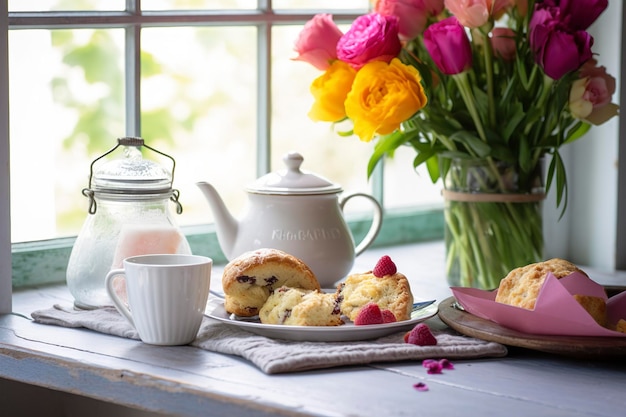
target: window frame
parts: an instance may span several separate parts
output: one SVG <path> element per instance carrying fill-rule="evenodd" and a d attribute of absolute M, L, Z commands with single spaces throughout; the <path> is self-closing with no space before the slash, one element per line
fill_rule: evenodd
<path fill-rule="evenodd" d="M 74 239 L 70 238 L 27 243 L 11 244 L 9 156 L 9 71 L 0 71 L 0 314 L 11 312 L 12 289 L 18 287 L 65 281 L 64 272 Z M 567 214 L 558 223 L 558 230 L 543 230 L 548 234 L 546 244 L 556 247 L 552 233 L 561 233 L 562 245 L 549 255 L 569 257 L 572 261 L 595 267 L 596 259 L 601 258 L 605 270 L 626 270 L 626 171 L 622 162 L 617 164 L 615 214 L 607 226 L 601 223 L 596 212 L 589 209 L 595 203 L 591 202 L 581 208 L 576 200 L 571 198 Z M 139 20 L 150 26 L 172 26 L 166 18 L 167 12 L 139 12 L 140 0 L 127 0 L 127 10 L 122 12 L 8 13 L 8 0 L 0 0 L 0 68 L 8 68 L 8 30 L 48 25 L 53 22 L 61 27 L 71 27 L 64 15 L 77 19 L 84 19 L 83 26 L 105 25 L 134 28 L 134 36 L 140 29 Z M 272 10 L 271 0 L 259 0 L 259 9 L 242 11 L 203 11 L 196 15 L 177 11 L 177 25 L 217 25 L 234 24 L 224 19 L 232 18 L 242 25 L 256 25 L 264 31 L 259 30 L 259 42 L 266 41 L 267 49 L 259 48 L 259 53 L 267 57 L 271 56 L 271 29 L 273 25 L 296 23 L 303 23 L 312 17 L 317 11 L 297 11 L 290 13 Z M 403 209 L 399 210 L 385 210 L 383 228 L 374 245 L 383 246 L 426 240 L 442 239 L 443 235 L 443 221 L 440 209 Z M 600 175 L 613 175 L 612 170 L 595 173 L 599 165 L 614 166 L 606 163 L 606 158 L 616 157 L 620 161 L 626 161 L 626 147 L 618 146 L 618 155 L 613 155 L 611 148 L 599 151 L 603 161 L 589 166 L 589 154 L 596 152 L 595 144 L 574 144 L 566 152 L 568 159 L 575 162 L 583 160 L 582 174 L 569 176 L 569 190 L 596 189 L 606 190 L 606 182 Z M 266 90 L 271 81 L 271 60 L 258 59 L 265 66 L 260 70 L 259 89 L 259 109 L 258 142 L 265 151 L 257 154 L 257 171 L 260 176 L 269 170 L 271 98 Z M 185 230 L 193 250 L 198 253 L 221 253 L 211 224 Z M 614 98 L 626 98 L 626 88 L 621 81 L 626 69 L 626 47 L 619 50 L 619 71 L 614 74 L 618 80 L 619 91 Z M 597 25 L 596 43 L 614 41 L 615 28 Z M 623 23 L 626 19 L 626 8 L 615 1 L 613 9 L 623 8 L 612 16 L 622 28 L 621 44 L 626 46 L 626 33 L 623 29 Z M 127 135 L 140 131 L 139 112 L 128 110 Z M 348 23 L 364 11 L 332 11 L 338 22 Z M 383 173 L 380 169 L 372 180 L 373 194 L 382 201 Z M 549 197 L 544 206 L 544 213 L 548 211 L 548 219 L 556 225 L 558 213 Z M 369 224 L 366 218 L 350 222 L 350 227 L 356 235 Z M 608 132 L 594 129 L 596 137 L 584 140 L 604 147 L 602 135 Z M 616 136 L 626 138 L 626 121 L 619 117 Z M 139 100 L 138 90 L 128 88 L 127 100 Z M 133 70 L 132 79 L 138 79 L 138 65 Z M 137 37 L 127 36 L 127 42 L 137 42 Z M 135 101 L 134 109 L 139 109 L 139 102 Z M 593 236 L 588 236 L 588 230 L 593 230 Z M 593 253 L 592 248 L 602 246 Z M 587 184 L 592 174 L 591 185 Z"/>
<path fill-rule="evenodd" d="M 8 12 L 8 0 L 0 0 L 0 21 L 2 30 L 0 34 L 0 66 L 8 68 L 8 30 L 30 29 L 121 28 L 125 30 L 125 76 L 126 136 L 141 136 L 140 69 L 141 28 L 160 26 L 215 26 L 252 25 L 257 28 L 258 76 L 257 107 L 258 111 L 256 172 L 258 176 L 269 172 L 271 155 L 271 58 L 272 26 L 288 24 L 303 24 L 322 10 L 272 11 L 271 0 L 259 0 L 257 10 L 179 11 L 141 11 L 140 0 L 126 0 L 126 11 L 69 12 Z M 9 145 L 9 105 L 8 94 L 2 94 L 0 105 L 0 125 L 7 127 L 0 132 L 0 161 L 6 173 L 0 180 L 0 231 L 7 230 L 0 235 L 0 312 L 10 312 L 12 288 L 64 282 L 66 266 L 75 238 L 66 238 L 11 244 L 10 234 Z M 385 211 L 384 228 L 376 239 L 375 246 L 381 246 L 425 240 L 441 239 L 443 235 L 443 221 L 440 208 L 422 210 L 404 209 Z M 183 228 L 194 253 L 210 253 L 218 262 L 225 262 L 212 225 Z M 350 227 L 356 238 L 365 234 L 369 227 L 369 218 L 350 218 Z M 349 23 L 366 10 L 341 11 L 332 11 L 336 23 Z M 372 193 L 382 202 L 382 168 L 377 170 L 372 180 Z M 0 92 L 8 92 L 8 70 L 0 81 Z"/>
<path fill-rule="evenodd" d="M 9 200 L 10 196 L 9 133 L 9 111 L 8 82 L 9 78 L 8 71 L 0 71 L 0 314 L 12 312 L 12 272 L 10 206 Z M 8 68 L 8 0 L 0 0 L 0 67 Z"/>

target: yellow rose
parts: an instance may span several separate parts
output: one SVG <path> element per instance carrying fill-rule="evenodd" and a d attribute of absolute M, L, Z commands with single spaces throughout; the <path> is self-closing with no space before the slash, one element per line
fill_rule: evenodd
<path fill-rule="evenodd" d="M 331 65 L 324 74 L 314 80 L 311 85 L 310 90 L 315 100 L 308 115 L 314 121 L 336 122 L 346 118 L 346 113 L 344 104 L 347 95 L 351 88 L 356 72 L 351 66 L 342 61 L 336 60 Z"/>
<path fill-rule="evenodd" d="M 421 75 L 414 67 L 403 64 L 399 59 L 395 58 L 389 63 L 378 61 L 368 63 L 357 72 L 350 92 L 345 102 L 346 114 L 354 123 L 354 132 L 363 141 L 370 141 L 377 134 L 388 134 L 399 128 L 401 123 L 407 120 L 426 105 L 427 99 L 421 84 Z"/>

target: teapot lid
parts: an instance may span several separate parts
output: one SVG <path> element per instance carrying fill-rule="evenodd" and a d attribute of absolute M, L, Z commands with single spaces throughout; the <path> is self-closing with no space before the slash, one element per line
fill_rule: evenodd
<path fill-rule="evenodd" d="M 264 175 L 248 186 L 246 190 L 253 193 L 262 194 L 297 195 L 313 195 L 337 193 L 342 191 L 341 187 L 320 176 L 299 169 L 304 159 L 300 153 L 294 152 L 289 152 L 282 158 L 287 168 L 286 169 Z"/>

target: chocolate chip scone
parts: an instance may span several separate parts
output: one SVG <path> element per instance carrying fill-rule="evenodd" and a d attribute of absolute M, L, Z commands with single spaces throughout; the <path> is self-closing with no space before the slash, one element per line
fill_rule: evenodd
<path fill-rule="evenodd" d="M 276 249 L 264 248 L 245 253 L 232 260 L 225 266 L 222 277 L 222 285 L 225 296 L 224 308 L 227 312 L 241 316 L 248 317 L 257 315 L 259 311 L 274 290 L 283 286 L 308 290 L 321 290 L 320 285 L 311 269 L 299 259 L 285 252 Z"/>
<path fill-rule="evenodd" d="M 413 297 L 408 280 L 405 275 L 397 272 L 393 274 L 380 277 L 375 276 L 371 271 L 364 273 L 358 273 L 349 275 L 344 282 L 338 285 L 337 292 L 337 296 L 340 304 L 341 312 L 353 322 L 361 308 L 370 303 L 376 303 L 381 310 L 390 310 L 394 315 L 397 321 L 409 320 L 413 303 Z"/>
<path fill-rule="evenodd" d="M 325 293 L 315 290 L 306 290 L 284 286 L 275 290 L 269 297 L 259 312 L 259 316 L 262 323 L 267 324 L 293 325 L 304 326 L 336 326 L 344 324 L 341 318 L 341 313 L 337 302 L 335 293 Z"/>

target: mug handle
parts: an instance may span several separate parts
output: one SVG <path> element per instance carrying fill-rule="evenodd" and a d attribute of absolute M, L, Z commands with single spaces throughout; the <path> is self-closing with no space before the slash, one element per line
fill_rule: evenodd
<path fill-rule="evenodd" d="M 379 202 L 371 195 L 364 193 L 354 193 L 343 198 L 339 203 L 340 207 L 343 211 L 345 204 L 351 199 L 355 197 L 362 197 L 370 200 L 374 208 L 374 213 L 372 223 L 366 235 L 356 247 L 355 250 L 355 256 L 357 256 L 363 252 L 367 247 L 369 247 L 379 233 L 382 223 L 383 211 Z"/>
<path fill-rule="evenodd" d="M 114 280 L 113 279 L 117 276 L 121 275 L 126 277 L 125 269 L 114 269 L 109 271 L 105 278 L 105 286 L 108 294 L 117 310 L 130 322 L 133 327 L 135 327 L 130 310 L 127 306 L 121 299 L 115 291 L 113 287 Z"/>

